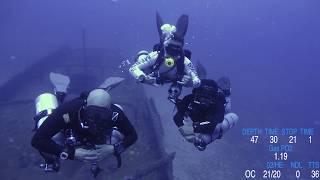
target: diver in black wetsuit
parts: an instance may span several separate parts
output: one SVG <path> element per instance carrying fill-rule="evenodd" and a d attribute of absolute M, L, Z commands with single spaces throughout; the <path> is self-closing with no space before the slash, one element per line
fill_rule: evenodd
<path fill-rule="evenodd" d="M 174 117 L 174 123 L 178 126 L 179 130 L 182 135 L 187 141 L 192 143 L 201 151 L 205 150 L 207 145 L 212 142 L 216 139 L 220 139 L 224 133 L 228 130 L 233 127 L 238 120 L 238 116 L 233 113 L 229 113 L 225 114 L 226 110 L 225 109 L 226 98 L 225 91 L 220 91 L 217 84 L 214 80 L 202 79 L 200 87 L 193 89 L 192 94 L 185 96 L 183 99 L 176 102 L 177 112 Z M 186 117 L 190 118 L 192 121 L 192 126 L 183 123 Z"/>
<path fill-rule="evenodd" d="M 116 155 L 117 157 L 127 148 L 136 142 L 137 138 L 136 131 L 122 110 L 120 106 L 111 103 L 111 98 L 108 92 L 102 89 L 96 89 L 89 92 L 85 93 L 80 97 L 62 104 L 53 111 L 38 128 L 32 139 L 31 145 L 41 152 L 48 164 L 56 163 L 55 159 L 69 159 L 73 160 L 74 159 L 86 162 L 98 162 L 111 155 Z M 61 145 L 58 144 L 51 138 L 63 131 L 65 135 L 69 136 L 65 139 L 65 143 Z M 114 136 L 110 135 L 115 129 L 119 132 L 122 140 L 114 144 L 110 143 L 108 144 Z M 58 158 L 50 158 L 50 155 L 52 155 Z M 60 167 L 55 167 L 56 172 Z"/>

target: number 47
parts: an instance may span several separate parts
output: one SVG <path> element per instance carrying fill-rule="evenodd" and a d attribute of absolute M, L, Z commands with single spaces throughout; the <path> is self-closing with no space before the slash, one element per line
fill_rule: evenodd
<path fill-rule="evenodd" d="M 252 136 L 250 140 L 250 142 L 255 143 L 259 142 L 258 141 L 258 138 L 260 137 L 257 136 Z"/>

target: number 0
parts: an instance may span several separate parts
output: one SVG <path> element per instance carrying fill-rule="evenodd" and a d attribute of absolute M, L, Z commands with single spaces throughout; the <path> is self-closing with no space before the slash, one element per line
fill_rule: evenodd
<path fill-rule="evenodd" d="M 300 170 L 297 170 L 296 173 L 296 178 L 300 178 L 301 173 Z"/>

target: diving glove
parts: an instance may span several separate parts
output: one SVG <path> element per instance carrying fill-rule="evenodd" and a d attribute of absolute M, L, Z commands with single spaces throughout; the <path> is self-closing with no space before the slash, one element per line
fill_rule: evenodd
<path fill-rule="evenodd" d="M 157 82 L 157 78 L 152 76 L 146 75 L 141 75 L 140 77 L 139 75 L 138 81 L 142 83 L 148 84 L 156 86 L 158 85 Z"/>
<path fill-rule="evenodd" d="M 109 156 L 114 154 L 114 147 L 113 145 L 109 145 L 106 144 L 102 145 L 97 145 L 96 144 L 95 149 L 89 149 L 77 148 L 75 151 L 75 159 L 85 162 L 96 162 L 101 161 Z"/>
<path fill-rule="evenodd" d="M 75 150 L 74 159 L 85 162 L 95 162 L 96 160 L 96 154 L 92 149 L 76 148 Z"/>
<path fill-rule="evenodd" d="M 106 144 L 102 145 L 95 145 L 96 149 L 94 150 L 96 154 L 96 161 L 101 161 L 110 156 L 111 154 L 112 156 L 115 152 L 115 150 L 114 145 L 111 145 Z"/>
<path fill-rule="evenodd" d="M 188 75 L 184 75 L 180 81 L 177 81 L 177 83 L 183 86 L 188 87 L 192 87 L 192 79 L 191 81 L 192 78 Z"/>
<path fill-rule="evenodd" d="M 195 135 L 193 131 L 193 127 L 192 126 L 182 125 L 184 126 L 179 127 L 179 131 L 186 141 L 187 141 L 191 143 L 194 141 Z"/>

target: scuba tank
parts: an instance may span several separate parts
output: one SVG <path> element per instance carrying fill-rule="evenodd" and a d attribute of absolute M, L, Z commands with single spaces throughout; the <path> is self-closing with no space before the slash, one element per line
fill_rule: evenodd
<path fill-rule="evenodd" d="M 39 128 L 47 118 L 58 106 L 59 105 L 57 96 L 50 93 L 43 93 L 36 98 L 35 103 L 36 114 L 34 118 L 35 122 L 35 130 Z M 76 143 L 76 139 L 72 131 L 72 129 L 66 129 L 64 133 L 64 137 L 64 138 L 60 136 L 63 136 L 61 133 L 56 134 L 53 138 L 55 142 L 61 145 L 73 145 Z M 64 139 L 66 140 L 61 140 Z"/>
<path fill-rule="evenodd" d="M 50 93 L 43 93 L 36 98 L 35 103 L 36 114 L 34 118 L 35 122 L 35 130 L 39 128 L 50 114 L 58 107 L 58 101 L 55 95 L 54 95 Z"/>
<path fill-rule="evenodd" d="M 50 114 L 58 107 L 58 101 L 55 95 L 54 95 L 50 93 L 43 93 L 38 96 L 35 100 L 35 104 L 36 114 L 34 118 L 35 124 L 34 131 L 38 129 L 45 121 Z M 59 171 L 60 167 L 60 165 L 59 160 L 55 157 L 51 155 L 46 153 L 40 152 L 40 155 L 44 158 L 45 162 L 40 164 L 40 168 L 44 170 L 46 172 L 55 172 Z M 61 133 L 57 133 L 53 138 L 53 140 L 57 143 L 61 145 L 63 145 L 64 141 Z"/>

